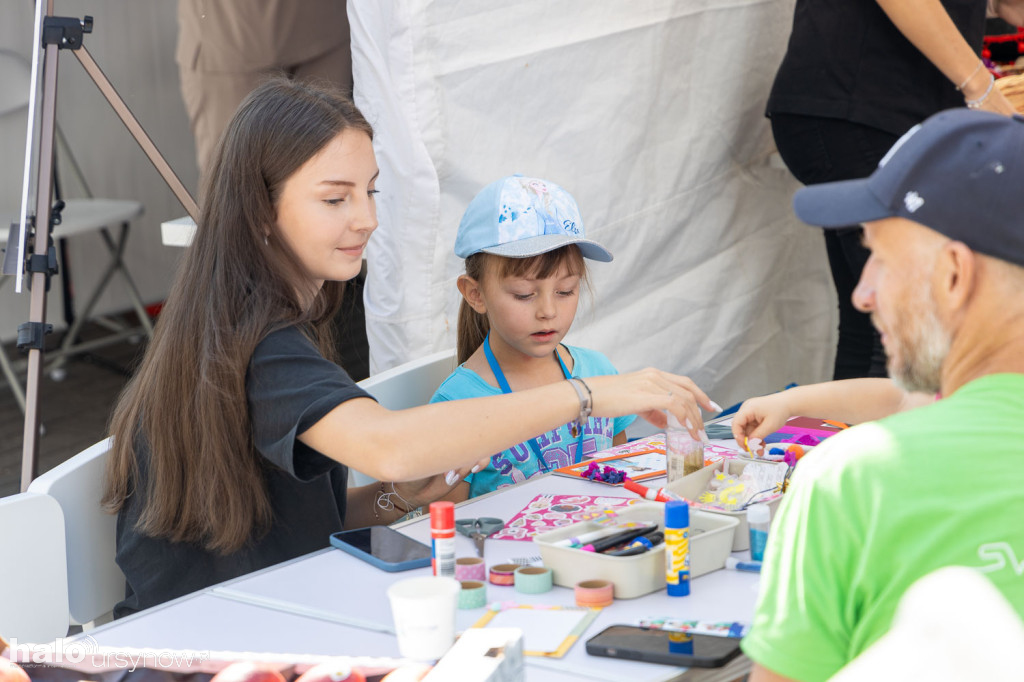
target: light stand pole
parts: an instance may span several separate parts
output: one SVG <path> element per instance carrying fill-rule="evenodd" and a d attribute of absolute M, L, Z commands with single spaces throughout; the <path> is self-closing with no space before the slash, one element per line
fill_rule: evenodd
<path fill-rule="evenodd" d="M 26 259 L 26 270 L 30 275 L 30 321 L 19 325 L 17 346 L 28 351 L 21 490 L 25 491 L 36 475 L 38 467 L 39 405 L 39 386 L 41 378 L 45 335 L 53 329 L 46 322 L 46 298 L 50 277 L 56 273 L 56 254 L 53 246 L 50 203 L 52 199 L 58 58 L 60 49 L 72 49 L 79 61 L 191 217 L 197 220 L 198 208 L 194 200 L 82 44 L 83 34 L 92 32 L 92 17 L 86 16 L 83 20 L 53 16 L 53 0 L 46 0 L 47 6 L 42 28 L 43 70 L 36 205 L 31 255 Z"/>

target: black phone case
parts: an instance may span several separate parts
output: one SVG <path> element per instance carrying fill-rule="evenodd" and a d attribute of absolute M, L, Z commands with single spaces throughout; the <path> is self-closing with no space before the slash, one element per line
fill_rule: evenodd
<path fill-rule="evenodd" d="M 586 642 L 585 648 L 588 654 L 592 655 L 654 663 L 683 667 L 714 668 L 721 667 L 740 654 L 739 647 L 716 658 L 691 656 L 680 654 L 659 654 L 655 652 L 639 651 L 626 648 L 610 646 L 593 642 L 604 634 L 604 630 Z"/>

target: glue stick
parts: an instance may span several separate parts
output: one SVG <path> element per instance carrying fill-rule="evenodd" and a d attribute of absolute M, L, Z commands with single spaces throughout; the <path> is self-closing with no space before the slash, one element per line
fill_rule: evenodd
<path fill-rule="evenodd" d="M 667 591 L 669 596 L 686 596 L 690 594 L 689 550 L 688 546 L 689 528 L 689 506 L 686 502 L 678 501 L 668 501 L 665 506 L 665 554 Z"/>
<path fill-rule="evenodd" d="M 439 501 L 429 504 L 431 535 L 431 563 L 434 575 L 442 577 L 455 577 L 455 533 L 454 504 L 449 501 Z"/>

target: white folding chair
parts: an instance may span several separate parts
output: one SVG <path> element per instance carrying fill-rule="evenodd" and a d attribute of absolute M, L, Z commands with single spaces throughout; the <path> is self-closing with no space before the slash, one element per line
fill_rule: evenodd
<path fill-rule="evenodd" d="M 68 613 L 67 564 L 65 550 L 64 515 L 56 499 L 43 494 L 26 492 L 0 498 L 0 531 L 5 539 L 4 557 L 0 562 L 0 634 L 7 640 L 14 638 L 23 643 L 47 643 L 67 634 L 69 624 Z"/>
<path fill-rule="evenodd" d="M 72 624 L 86 625 L 105 618 L 125 595 L 125 577 L 115 562 L 116 517 L 103 511 L 100 506 L 107 458 L 112 444 L 112 438 L 108 438 L 90 447 L 32 481 L 27 491 L 49 495 L 58 502 L 64 513 L 67 563 L 71 568 L 68 573 L 67 586 L 70 620 Z"/>
<path fill-rule="evenodd" d="M 384 407 L 394 410 L 405 409 L 426 404 L 440 385 L 454 370 L 456 363 L 455 349 L 448 349 L 417 359 L 385 371 L 358 382 L 360 386 L 376 399 Z M 361 486 L 371 483 L 376 479 L 350 468 L 349 485 Z"/>
<path fill-rule="evenodd" d="M 1001 591 L 979 569 L 960 566 L 946 566 L 927 574 L 912 584 L 900 598 L 890 630 L 830 678 L 835 682 L 883 682 L 889 680 L 928 680 L 932 682 L 1014 682 L 1021 679 L 1024 668 L 1024 621 Z M 1005 567 L 1008 572 L 1017 567 Z"/>
<path fill-rule="evenodd" d="M 58 126 L 55 133 L 58 150 L 70 167 L 86 197 L 65 200 L 61 224 L 54 226 L 53 237 L 55 241 L 73 237 L 89 232 L 99 232 L 111 259 L 84 307 L 76 313 L 58 351 L 54 352 L 46 369 L 54 379 L 62 379 L 64 362 L 75 354 L 145 333 L 151 337 L 152 324 L 135 284 L 123 262 L 123 255 L 131 220 L 142 214 L 144 208 L 139 201 L 95 198 L 92 194 Z M 24 57 L 13 51 L 0 48 L 0 121 L 4 122 L 0 135 L 0 158 L 18 161 L 19 168 L 24 157 L 25 123 L 30 94 L 30 65 Z M 120 275 L 133 308 L 139 319 L 139 326 L 130 327 L 105 317 L 92 318 L 93 308 L 115 274 Z M 8 237 L 8 225 L 20 219 L 20 182 L 17 187 L 4 187 L 0 198 L 0 248 L 6 248 Z M 0 371 L 10 386 L 20 407 L 24 412 L 24 391 L 5 352 L 0 347 Z M 76 343 L 81 324 L 90 318 L 108 328 L 113 333 L 85 343 Z M 119 225 L 119 232 L 115 238 L 108 229 Z M 0 276 L 0 288 L 8 277 Z"/>

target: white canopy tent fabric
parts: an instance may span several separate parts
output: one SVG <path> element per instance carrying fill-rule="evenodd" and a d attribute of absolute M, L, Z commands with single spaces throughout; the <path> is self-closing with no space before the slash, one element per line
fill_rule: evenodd
<path fill-rule="evenodd" d="M 374 126 L 380 167 L 379 226 L 367 252 L 366 312 L 372 374 L 454 344 L 459 297 L 454 281 L 464 268 L 452 250 L 461 213 L 474 194 L 491 180 L 517 172 L 554 181 L 569 190 L 579 203 L 588 235 L 616 254 L 612 264 L 592 264 L 593 303 L 580 313 L 566 341 L 603 351 L 622 372 L 650 365 L 689 375 L 723 406 L 754 394 L 829 378 L 834 350 L 835 300 L 820 232 L 796 221 L 790 199 L 798 185 L 777 159 L 763 106 L 790 29 L 794 0 L 506 0 L 349 0 L 356 102 Z"/>

